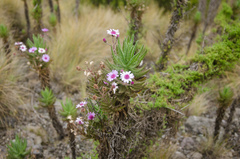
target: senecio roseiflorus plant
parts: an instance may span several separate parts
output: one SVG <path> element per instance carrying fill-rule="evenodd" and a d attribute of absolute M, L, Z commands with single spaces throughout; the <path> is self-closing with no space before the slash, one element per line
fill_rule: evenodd
<path fill-rule="evenodd" d="M 128 137 L 123 127 L 130 122 L 129 117 L 130 101 L 128 99 L 136 97 L 139 92 L 144 89 L 145 83 L 145 75 L 149 70 L 145 70 L 145 66 L 140 66 L 147 52 L 142 46 L 139 50 L 133 43 L 134 41 L 133 37 L 125 39 L 121 47 L 118 30 L 111 29 L 106 32 L 112 37 L 112 44 L 108 43 L 104 37 L 103 42 L 111 46 L 113 63 L 106 59 L 106 62 L 101 62 L 99 67 L 93 66 L 93 61 L 89 62 L 86 62 L 86 69 L 83 69 L 77 66 L 77 70 L 84 72 L 88 80 L 87 89 L 89 93 L 89 97 L 75 106 L 79 110 L 80 114 L 75 119 L 73 116 L 69 116 L 69 122 L 74 123 L 71 128 L 72 133 L 84 135 L 86 137 L 99 141 L 100 144 L 97 149 L 99 154 L 99 158 L 122 158 L 127 152 L 130 147 L 125 147 L 126 141 Z M 117 137 L 125 135 L 125 139 L 121 140 Z M 116 132 L 120 136 L 116 137 Z"/>
<path fill-rule="evenodd" d="M 16 42 L 15 44 L 17 48 L 19 51 L 19 55 L 24 57 L 28 60 L 27 64 L 34 70 L 38 73 L 41 84 L 41 89 L 42 89 L 41 93 L 41 97 L 40 101 L 42 105 L 48 109 L 49 115 L 52 120 L 53 125 L 56 130 L 60 136 L 60 139 L 64 138 L 64 134 L 62 126 L 58 119 L 56 115 L 56 111 L 54 106 L 55 98 L 51 90 L 50 81 L 50 74 L 49 65 L 51 64 L 52 60 L 48 54 L 48 50 L 44 36 L 44 35 L 49 30 L 45 28 L 41 30 L 45 33 L 43 35 L 39 35 L 37 36 L 33 35 L 33 41 L 32 41 L 28 39 L 27 43 L 30 48 L 28 49 L 26 45 L 25 45 L 21 42 Z"/>
<path fill-rule="evenodd" d="M 31 150 L 32 149 L 27 150 L 27 143 L 26 139 L 21 139 L 17 134 L 14 141 L 10 141 L 10 145 L 7 145 L 8 150 L 8 154 L 7 159 L 23 159 L 30 154 Z"/>

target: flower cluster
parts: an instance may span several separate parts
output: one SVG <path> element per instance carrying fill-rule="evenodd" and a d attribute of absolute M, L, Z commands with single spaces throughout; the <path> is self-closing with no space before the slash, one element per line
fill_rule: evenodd
<path fill-rule="evenodd" d="M 127 83 L 127 85 L 130 81 L 132 83 L 130 84 L 134 84 L 135 83 L 131 80 L 134 79 L 134 75 L 130 72 L 132 71 L 125 71 L 121 70 L 120 76 L 120 80 L 121 79 L 123 83 Z M 110 82 L 114 80 L 117 80 L 117 77 L 119 77 L 118 72 L 119 71 L 113 70 L 107 74 L 107 80 Z M 114 93 L 115 94 L 117 87 L 118 89 L 117 83 L 113 82 L 112 85 L 112 89 Z M 108 83 L 104 81 L 104 84 L 108 84 Z"/>
<path fill-rule="evenodd" d="M 32 64 L 33 68 L 42 68 L 47 65 L 50 61 L 50 57 L 47 53 L 47 49 L 45 45 L 45 42 L 42 36 L 38 35 L 39 36 L 33 36 L 33 42 L 29 40 L 27 41 L 30 48 L 28 49 L 26 45 L 24 43 L 20 42 L 15 42 L 15 44 L 16 48 L 20 51 L 20 55 L 23 56 L 24 56 L 29 60 L 28 64 Z M 41 30 L 44 32 L 46 32 L 49 30 L 45 28 Z"/>
<path fill-rule="evenodd" d="M 76 105 L 76 108 L 80 108 L 82 112 L 85 112 L 85 108 L 84 108 L 87 103 L 86 101 L 83 101 Z M 93 112 L 88 112 L 87 117 L 88 120 L 94 120 L 95 116 L 95 113 Z M 86 122 L 84 122 L 84 118 L 83 117 L 79 117 L 74 121 L 77 123 L 81 125 L 82 125 Z"/>
<path fill-rule="evenodd" d="M 112 47 L 115 53 L 116 49 L 117 41 L 119 37 L 120 33 L 118 29 L 114 30 L 116 29 L 109 29 L 108 31 L 107 29 L 107 34 L 111 36 L 112 36 L 112 44 L 109 44 L 106 39 L 107 38 L 103 38 L 103 42 L 111 46 L 112 46 Z"/>

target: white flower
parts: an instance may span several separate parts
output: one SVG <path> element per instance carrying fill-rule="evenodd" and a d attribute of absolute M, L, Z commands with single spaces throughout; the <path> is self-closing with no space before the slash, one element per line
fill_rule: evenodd
<path fill-rule="evenodd" d="M 40 53 L 45 53 L 46 52 L 45 49 L 41 48 L 39 48 L 38 51 Z"/>
<path fill-rule="evenodd" d="M 80 108 L 84 107 L 87 103 L 86 101 L 83 101 L 79 103 L 76 107 L 76 108 Z"/>
<path fill-rule="evenodd" d="M 111 35 L 112 36 L 118 37 L 119 35 L 120 34 L 118 28 L 117 30 L 113 29 L 109 29 L 108 31 L 107 29 L 107 34 Z"/>
<path fill-rule="evenodd" d="M 66 118 L 70 120 L 73 118 L 70 116 L 70 115 Z"/>
<path fill-rule="evenodd" d="M 112 85 L 113 90 L 114 94 L 115 94 L 117 87 L 118 89 L 117 83 L 113 82 Z"/>
<path fill-rule="evenodd" d="M 16 47 L 18 45 L 22 45 L 24 43 L 20 42 L 15 42 Z"/>
<path fill-rule="evenodd" d="M 90 64 L 91 66 L 93 63 L 93 61 L 91 61 Z"/>
<path fill-rule="evenodd" d="M 27 49 L 28 48 L 24 45 L 22 45 L 18 48 L 23 52 L 25 52 Z"/>
<path fill-rule="evenodd" d="M 107 74 L 107 80 L 110 81 L 110 82 L 118 77 L 119 77 L 118 72 L 119 71 L 113 70 Z"/>
<path fill-rule="evenodd" d="M 132 80 L 134 77 L 134 75 L 130 72 L 132 71 L 128 71 L 120 73 L 121 75 L 121 77 L 120 77 L 123 82 L 126 83 L 132 82 Z"/>
<path fill-rule="evenodd" d="M 75 122 L 81 125 L 81 124 L 85 124 L 84 123 L 81 117 L 77 118 Z"/>
<path fill-rule="evenodd" d="M 102 73 L 102 71 L 100 70 L 98 70 L 98 74 L 101 75 Z"/>

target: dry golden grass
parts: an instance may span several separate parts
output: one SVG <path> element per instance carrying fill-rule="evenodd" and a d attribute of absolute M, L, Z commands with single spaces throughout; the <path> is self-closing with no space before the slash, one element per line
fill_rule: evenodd
<path fill-rule="evenodd" d="M 211 159 L 230 159 L 229 154 L 230 150 L 225 147 L 226 145 L 226 143 L 224 142 L 220 142 L 214 143 L 214 139 L 209 135 L 206 135 L 207 139 L 201 142 L 198 148 L 198 152 L 200 152 L 203 156 L 204 158 Z"/>
<path fill-rule="evenodd" d="M 11 116 L 17 118 L 17 113 L 21 108 L 22 110 L 26 107 L 23 106 L 23 97 L 26 96 L 25 89 L 17 84 L 17 80 L 19 77 L 22 66 L 18 64 L 17 60 L 15 59 L 11 59 L 11 61 L 5 57 L 5 53 L 4 53 L 3 49 L 0 49 L 0 127 L 5 126 L 6 126 L 6 119 Z M 2 45 L 0 45 L 0 48 L 2 48 Z"/>
<path fill-rule="evenodd" d="M 161 143 L 156 144 L 150 148 L 150 153 L 148 154 L 150 154 L 149 158 L 152 159 L 170 159 L 171 157 L 177 149 L 177 145 L 173 144 L 164 144 L 163 142 L 159 142 Z"/>
<path fill-rule="evenodd" d="M 81 15 L 77 24 L 75 16 L 63 16 L 62 21 L 61 27 L 57 32 L 56 36 L 53 36 L 50 46 L 51 57 L 52 57 L 54 61 L 52 65 L 52 75 L 57 78 L 60 77 L 60 83 L 67 87 L 71 87 L 78 88 L 85 78 L 82 73 L 76 72 L 76 66 L 84 67 L 85 61 L 93 61 L 96 63 L 111 57 L 110 47 L 103 43 L 102 40 L 105 36 L 111 44 L 111 37 L 107 37 L 106 30 L 110 28 L 115 28 L 120 30 L 121 40 L 122 40 L 127 28 L 127 24 L 120 14 L 115 13 L 109 8 L 93 8 L 89 6 L 84 6 L 81 11 Z M 65 15 L 64 8 L 62 8 L 62 14 Z"/>

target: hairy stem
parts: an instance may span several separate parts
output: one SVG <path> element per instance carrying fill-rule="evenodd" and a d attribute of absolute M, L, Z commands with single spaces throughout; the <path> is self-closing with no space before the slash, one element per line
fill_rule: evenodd
<path fill-rule="evenodd" d="M 236 108 L 239 103 L 240 98 L 236 98 L 233 102 L 231 106 L 229 117 L 227 120 L 227 124 L 225 130 L 224 138 L 225 140 L 228 136 L 230 131 L 230 127 L 234 116 L 234 114 L 236 110 Z"/>
<path fill-rule="evenodd" d="M 172 18 L 171 19 L 170 24 L 167 31 L 165 36 L 166 36 L 163 42 L 162 46 L 160 46 L 162 51 L 161 51 L 159 60 L 158 61 L 159 66 L 158 67 L 159 70 L 163 70 L 166 67 L 168 59 L 167 57 L 171 49 L 174 42 L 174 35 L 176 32 L 179 26 L 180 22 L 183 17 L 183 14 L 184 8 L 186 4 L 185 0 L 177 0 L 175 9 L 174 10 L 172 14 Z"/>
<path fill-rule="evenodd" d="M 72 152 L 72 159 L 76 159 L 76 146 L 75 139 L 74 130 L 73 132 L 74 128 L 73 125 L 70 123 L 69 122 L 67 128 L 69 132 L 70 147 Z"/>
<path fill-rule="evenodd" d="M 53 13 L 54 10 L 53 5 L 53 1 L 52 0 L 48 0 L 50 8 L 50 12 Z"/>
<path fill-rule="evenodd" d="M 220 128 L 221 126 L 221 124 L 225 114 L 226 108 L 225 106 L 220 106 L 217 111 L 217 117 L 215 121 L 214 137 L 214 139 L 215 144 L 217 140 L 218 140 Z"/>
<path fill-rule="evenodd" d="M 57 4 L 57 18 L 60 25 L 61 22 L 61 16 L 60 9 L 59 0 L 56 0 Z"/>
<path fill-rule="evenodd" d="M 139 35 L 140 31 L 141 33 L 142 25 L 142 17 L 143 13 L 142 11 L 138 11 L 138 6 L 133 6 L 131 10 L 131 15 L 130 13 L 131 18 L 130 25 L 130 29 L 132 33 L 134 36 L 134 40 L 133 44 L 135 45 L 136 41 L 138 41 Z"/>
<path fill-rule="evenodd" d="M 217 11 L 221 3 L 221 0 L 211 0 L 208 9 L 209 7 L 208 11 L 207 18 L 205 21 L 203 32 L 203 36 L 204 35 L 206 30 L 209 25 L 214 19 L 217 13 Z"/>
<path fill-rule="evenodd" d="M 78 22 L 79 13 L 78 15 L 79 11 L 78 13 L 80 2 L 80 0 L 76 0 L 76 1 L 75 11 L 77 20 Z"/>
<path fill-rule="evenodd" d="M 52 122 L 53 126 L 59 135 L 60 139 L 63 139 L 65 135 L 64 136 L 64 132 L 61 124 L 57 117 L 56 112 L 54 105 L 46 107 L 48 108 L 48 112 L 50 117 L 52 120 Z"/>
<path fill-rule="evenodd" d="M 30 23 L 29 12 L 27 2 L 28 1 L 24 0 L 24 7 L 25 17 L 27 25 L 27 36 L 30 37 Z"/>
<path fill-rule="evenodd" d="M 50 106 L 48 106 L 48 112 L 51 119 L 54 127 L 58 134 L 59 134 L 61 140 L 62 139 L 64 138 L 64 132 L 61 124 L 57 117 L 56 112 L 54 105 Z M 51 89 L 50 84 L 50 73 L 49 68 L 44 68 L 46 69 L 40 70 L 40 72 L 39 77 L 41 81 L 41 84 L 42 90 L 46 90 L 45 89 L 47 86 L 50 90 Z"/>

